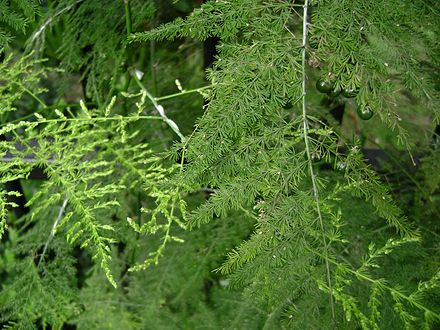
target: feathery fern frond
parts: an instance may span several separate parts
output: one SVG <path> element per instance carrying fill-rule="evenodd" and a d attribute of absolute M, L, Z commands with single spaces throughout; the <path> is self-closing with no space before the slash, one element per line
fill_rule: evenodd
<path fill-rule="evenodd" d="M 41 6 L 37 0 L 11 0 L 13 1 L 0 0 L 0 22 L 4 26 L 0 26 L 0 54 L 4 47 L 8 45 L 12 38 L 10 30 L 14 30 L 14 33 L 19 32 L 24 33 L 29 23 L 30 22 L 35 20 L 35 18 L 41 14 Z M 9 27 L 9 31 L 4 29 Z"/>
<path fill-rule="evenodd" d="M 63 41 L 56 50 L 59 54 L 63 68 L 71 72 L 80 72 L 86 86 L 86 94 L 104 105 L 103 95 L 111 91 L 119 81 L 115 80 L 118 75 L 127 71 L 126 63 L 131 60 L 126 58 L 126 21 L 123 1 L 106 1 L 102 2 L 86 1 L 77 1 L 73 3 L 67 0 L 55 3 L 47 12 L 37 33 L 31 39 L 28 48 L 33 50 L 37 45 L 40 51 L 44 50 L 44 41 L 50 27 L 61 21 L 64 26 Z M 153 16 L 155 8 L 154 1 L 146 1 L 130 0 L 132 29 L 139 29 L 146 20 Z M 103 13 L 107 19 L 102 20 Z"/>
<path fill-rule="evenodd" d="M 379 180 L 376 174 L 365 164 L 361 154 L 350 153 L 346 156 L 339 154 L 335 132 L 318 120 L 300 108 L 304 95 L 310 92 L 306 83 L 304 53 L 307 46 L 303 44 L 307 27 L 300 33 L 298 27 L 302 22 L 296 6 L 286 2 L 267 3 L 242 1 L 219 3 L 210 0 L 185 20 L 179 19 L 148 32 L 132 34 L 130 41 L 161 40 L 189 36 L 203 40 L 210 36 L 220 36 L 219 55 L 209 78 L 214 85 L 205 114 L 197 123 L 197 128 L 190 138 L 186 152 L 188 164 L 180 180 L 183 186 L 196 190 L 201 186 L 215 187 L 215 192 L 209 200 L 188 216 L 190 226 L 206 224 L 215 217 L 224 217 L 230 212 L 258 205 L 259 215 L 255 233 L 245 242 L 231 252 L 225 264 L 217 270 L 231 275 L 235 282 L 245 286 L 248 291 L 253 292 L 274 309 L 270 298 L 276 291 L 277 303 L 293 297 L 297 293 L 285 294 L 285 287 L 275 280 L 288 268 L 296 283 L 289 282 L 300 291 L 306 287 L 297 283 L 307 283 L 311 273 L 317 274 L 315 283 L 324 282 L 329 294 L 337 300 L 345 311 L 353 313 L 361 324 L 371 325 L 366 315 L 361 313 L 356 299 L 337 288 L 333 291 L 331 285 L 337 278 L 335 265 L 329 265 L 346 239 L 339 233 L 332 198 L 347 198 L 348 194 L 362 197 L 376 208 L 377 214 L 399 230 L 404 239 L 417 236 L 399 209 L 393 204 L 389 191 Z M 401 141 L 405 140 L 405 132 L 398 122 L 387 115 L 380 102 L 385 99 L 375 79 L 385 81 L 386 65 L 374 61 L 374 48 L 364 46 L 361 36 L 364 32 L 355 24 L 362 24 L 347 14 L 341 24 L 326 28 L 326 11 L 334 7 L 332 1 L 321 1 L 313 9 L 324 16 L 312 15 L 311 41 L 322 40 L 315 54 L 323 63 L 322 67 L 338 80 L 341 88 L 362 86 L 356 99 L 361 104 L 366 104 L 367 99 L 389 126 L 399 128 Z M 311 162 L 316 158 L 335 164 L 335 170 L 345 170 L 345 177 L 338 176 L 338 186 L 314 174 L 318 167 Z M 381 12 L 343 1 L 340 6 L 344 8 L 354 8 L 356 17 L 373 17 Z M 342 33 L 337 45 L 327 42 L 331 31 L 340 28 Z M 294 106 L 289 112 L 284 106 L 289 100 Z M 232 15 L 232 20 L 223 19 Z M 310 251 L 319 251 L 318 256 Z"/>

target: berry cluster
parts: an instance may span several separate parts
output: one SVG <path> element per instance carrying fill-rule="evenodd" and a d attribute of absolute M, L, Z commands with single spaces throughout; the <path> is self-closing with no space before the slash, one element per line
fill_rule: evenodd
<path fill-rule="evenodd" d="M 354 98 L 359 93 L 358 89 L 351 86 L 347 86 L 342 91 L 339 87 L 335 87 L 335 81 L 328 78 L 319 78 L 316 83 L 316 87 L 319 92 L 324 93 L 333 98 L 339 96 L 341 93 L 343 97 L 348 98 Z M 361 120 L 368 120 L 373 117 L 374 112 L 372 108 L 368 105 L 360 105 L 357 109 L 357 114 Z"/>

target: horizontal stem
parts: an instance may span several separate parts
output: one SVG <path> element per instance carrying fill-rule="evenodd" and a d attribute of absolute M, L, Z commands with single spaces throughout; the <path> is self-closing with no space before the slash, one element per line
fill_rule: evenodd
<path fill-rule="evenodd" d="M 163 120 L 162 117 L 158 116 L 136 116 L 126 117 L 120 116 L 122 117 L 99 117 L 85 118 L 87 117 L 81 118 L 67 118 L 47 119 L 43 119 L 38 121 L 38 123 L 62 122 L 69 122 L 88 121 L 116 121 L 127 120 L 125 121 L 133 120 L 146 119 L 159 120 Z"/>
<path fill-rule="evenodd" d="M 121 120 L 129 121 L 134 120 L 132 121 L 143 119 L 159 120 L 163 120 L 163 118 L 159 116 L 137 116 L 125 117 L 121 116 L 119 117 L 99 117 L 85 118 L 87 117 L 81 118 L 68 118 L 46 119 L 39 119 L 39 121 L 34 123 L 41 124 L 41 123 L 64 122 L 76 122 L 87 121 L 91 122 L 96 121 L 123 121 Z M 0 128 L 6 127 L 5 126 L 10 124 L 9 122 L 8 124 L 2 125 L 1 124 Z"/>
<path fill-rule="evenodd" d="M 168 95 L 160 97 L 155 97 L 156 102 L 157 101 L 160 101 L 177 97 L 184 95 L 202 91 L 213 87 L 215 85 L 208 85 L 210 86 L 206 86 L 195 89 L 189 90 L 185 90 L 181 92 Z"/>

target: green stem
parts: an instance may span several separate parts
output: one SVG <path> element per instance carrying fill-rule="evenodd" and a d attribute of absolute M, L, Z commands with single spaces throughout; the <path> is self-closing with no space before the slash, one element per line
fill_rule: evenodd
<path fill-rule="evenodd" d="M 118 117 L 107 117 L 77 118 L 67 118 L 51 119 L 47 119 L 39 120 L 38 123 L 42 123 L 63 122 L 70 122 L 91 121 L 98 121 L 96 122 L 103 121 L 118 121 L 127 120 L 125 121 L 133 120 L 146 119 L 159 120 L 163 120 L 163 118 L 159 116 L 133 116 L 129 117 L 129 116 L 125 117 L 122 116 Z"/>
<path fill-rule="evenodd" d="M 56 109 L 72 107 L 80 107 L 80 104 L 78 103 L 70 103 L 66 104 L 56 104 L 48 106 L 43 110 Z M 38 113 L 44 109 L 40 109 L 42 110 L 36 111 L 34 112 L 13 120 L 6 122 L 9 124 L 11 124 L 19 122 L 27 119 L 32 117 L 36 113 Z M 86 102 L 85 105 L 95 105 L 95 103 L 91 102 Z"/>
<path fill-rule="evenodd" d="M 337 267 L 343 267 L 344 271 L 348 272 L 355 276 L 359 279 L 360 278 L 371 283 L 378 285 L 387 290 L 393 294 L 405 300 L 410 304 L 420 309 L 433 315 L 437 318 L 439 318 L 438 314 L 422 305 L 415 300 L 414 300 L 402 293 L 387 285 L 382 281 L 376 280 L 365 275 L 357 270 L 354 270 L 347 266 L 339 263 L 334 260 L 330 259 L 316 251 L 305 246 L 307 250 L 313 253 L 322 258 L 324 258 Z"/>
<path fill-rule="evenodd" d="M 20 83 L 15 83 L 18 85 L 25 91 L 41 105 L 45 108 L 47 108 L 47 106 L 43 100 L 42 100 L 36 95 L 22 84 Z"/>
<path fill-rule="evenodd" d="M 328 253 L 328 248 L 324 230 L 323 219 L 320 206 L 320 198 L 319 191 L 314 172 L 311 155 L 309 136 L 309 125 L 307 113 L 306 96 L 306 52 L 308 28 L 308 10 L 309 0 L 305 0 L 303 8 L 303 29 L 302 52 L 302 103 L 303 121 L 304 139 L 307 156 L 308 165 L 312 183 L 314 197 L 316 204 L 316 208 L 322 233 L 322 237 L 325 254 L 324 258 L 325 260 L 327 280 L 330 292 L 330 303 L 333 319 L 335 319 L 335 310 L 333 298 L 333 294 Z"/>
<path fill-rule="evenodd" d="M 158 92 L 157 87 L 157 83 L 155 65 L 155 42 L 156 41 L 152 40 L 150 42 L 150 63 L 151 75 L 153 87 L 153 91 L 156 95 Z"/>
<path fill-rule="evenodd" d="M 137 84 L 150 100 L 157 111 L 160 115 L 163 121 L 178 135 L 181 140 L 182 141 L 186 140 L 185 139 L 179 128 L 175 122 L 170 119 L 165 115 L 163 107 L 157 103 L 157 101 L 149 92 L 142 83 L 137 76 L 136 74 L 137 73 L 132 71 L 132 76 Z"/>
<path fill-rule="evenodd" d="M 132 24 L 131 11 L 130 0 L 124 0 L 125 13 L 127 38 L 131 35 L 132 31 Z M 132 54 L 130 44 L 126 43 L 126 58 L 128 66 L 128 67 L 132 65 Z M 131 76 L 129 74 L 127 78 L 126 84 L 124 87 L 124 91 L 127 92 L 130 85 L 131 80 Z M 126 104 L 124 101 L 124 108 L 126 108 Z"/>
<path fill-rule="evenodd" d="M 49 235 L 47 239 L 42 252 L 39 259 L 37 266 L 37 268 L 39 268 L 41 263 L 42 262 L 46 252 L 49 244 L 53 238 L 55 234 L 56 229 L 64 213 L 68 200 L 67 198 L 64 198 L 63 202 L 59 210 L 58 215 L 52 227 Z"/>
<path fill-rule="evenodd" d="M 132 32 L 132 28 L 131 9 L 129 1 L 131 0 L 124 0 L 125 11 L 126 25 L 127 36 L 128 38 L 131 34 Z"/>
<path fill-rule="evenodd" d="M 94 122 L 117 121 L 124 121 L 122 120 L 129 121 L 134 121 L 142 119 L 161 120 L 163 120 L 163 118 L 159 116 L 131 116 L 123 117 L 125 116 L 121 116 L 119 117 L 103 117 L 81 118 L 68 118 L 46 119 L 39 119 L 38 124 L 50 123 L 61 122 L 78 122 L 85 121 Z M 0 127 L 1 129 L 10 123 L 2 125 Z"/>
<path fill-rule="evenodd" d="M 184 90 L 181 92 L 168 95 L 160 97 L 156 97 L 155 99 L 156 101 L 160 101 L 177 97 L 192 93 L 199 92 L 204 90 L 209 89 L 215 86 L 215 85 L 212 84 L 212 85 L 202 87 L 190 90 Z"/>

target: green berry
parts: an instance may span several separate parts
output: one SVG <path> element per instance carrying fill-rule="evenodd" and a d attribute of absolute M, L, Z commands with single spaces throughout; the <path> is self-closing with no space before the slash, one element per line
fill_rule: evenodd
<path fill-rule="evenodd" d="M 317 90 L 322 93 L 330 93 L 333 89 L 334 83 L 329 79 L 325 78 L 321 78 L 317 80 L 316 85 Z"/>
<path fill-rule="evenodd" d="M 292 99 L 288 99 L 287 102 L 286 100 L 283 106 L 284 109 L 288 110 L 293 108 Z"/>
<path fill-rule="evenodd" d="M 371 119 L 374 113 L 373 109 L 370 106 L 366 105 L 364 106 L 359 106 L 357 109 L 357 114 L 359 118 L 363 120 L 367 120 Z"/>
<path fill-rule="evenodd" d="M 334 88 L 333 90 L 328 93 L 329 97 L 335 98 L 340 95 L 342 91 L 341 90 L 340 88 Z"/>

